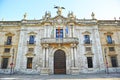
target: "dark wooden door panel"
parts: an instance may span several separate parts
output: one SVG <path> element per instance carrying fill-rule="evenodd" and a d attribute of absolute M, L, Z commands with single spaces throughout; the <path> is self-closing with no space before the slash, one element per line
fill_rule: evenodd
<path fill-rule="evenodd" d="M 65 52 L 61 50 L 57 50 L 54 55 L 54 74 L 66 74 L 66 59 Z"/>

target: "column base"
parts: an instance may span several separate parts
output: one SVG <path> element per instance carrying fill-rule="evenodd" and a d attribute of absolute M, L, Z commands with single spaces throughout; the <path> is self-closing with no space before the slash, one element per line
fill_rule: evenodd
<path fill-rule="evenodd" d="M 79 73 L 79 68 L 77 67 L 71 67 L 71 74 L 74 75 L 78 75 Z"/>
<path fill-rule="evenodd" d="M 49 75 L 50 71 L 50 69 L 48 68 L 42 68 L 41 71 L 40 75 Z"/>

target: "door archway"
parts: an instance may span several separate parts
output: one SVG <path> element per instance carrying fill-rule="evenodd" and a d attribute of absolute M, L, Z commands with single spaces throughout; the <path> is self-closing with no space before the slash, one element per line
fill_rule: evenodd
<path fill-rule="evenodd" d="M 54 74 L 66 74 L 66 59 L 65 52 L 62 50 L 57 50 L 56 52 L 55 50 L 54 57 Z"/>

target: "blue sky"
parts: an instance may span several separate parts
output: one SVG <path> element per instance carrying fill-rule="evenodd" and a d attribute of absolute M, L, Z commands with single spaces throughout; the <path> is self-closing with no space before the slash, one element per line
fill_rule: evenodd
<path fill-rule="evenodd" d="M 67 16 L 67 15 L 69 11 L 73 11 L 77 18 L 81 19 L 85 18 L 87 19 L 91 18 L 91 13 L 93 12 L 95 13 L 95 17 L 98 19 L 111 19 L 113 20 L 115 16 L 117 20 L 118 18 L 119 20 L 120 14 L 120 0 L 0 0 L 0 19 L 1 21 L 3 17 L 5 21 L 11 20 L 9 21 L 14 20 L 22 20 L 23 18 L 23 14 L 26 12 L 28 16 L 27 15 L 27 19 L 31 19 L 30 20 L 35 18 L 36 19 L 41 19 L 45 12 L 46 11 L 50 11 L 52 15 L 52 17 L 56 16 L 56 12 L 57 10 L 53 8 L 55 6 L 53 5 L 62 6 L 66 8 L 64 9 L 62 14 L 63 16 Z"/>

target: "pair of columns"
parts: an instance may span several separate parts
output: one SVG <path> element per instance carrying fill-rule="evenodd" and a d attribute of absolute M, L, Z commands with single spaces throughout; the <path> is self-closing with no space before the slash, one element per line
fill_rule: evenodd
<path fill-rule="evenodd" d="M 43 47 L 43 68 L 48 68 L 49 66 L 49 59 L 48 61 L 49 57 L 48 59 L 49 55 L 48 57 L 49 44 L 44 44 Z"/>
<path fill-rule="evenodd" d="M 77 57 L 76 52 L 77 54 L 77 49 L 76 44 L 71 44 L 71 67 L 76 67 L 77 65 L 76 66 L 77 62 Z"/>

